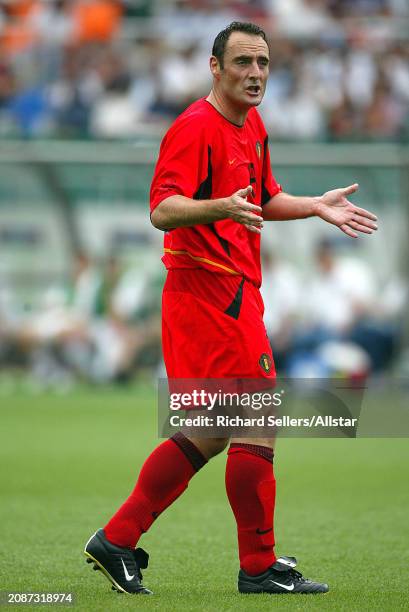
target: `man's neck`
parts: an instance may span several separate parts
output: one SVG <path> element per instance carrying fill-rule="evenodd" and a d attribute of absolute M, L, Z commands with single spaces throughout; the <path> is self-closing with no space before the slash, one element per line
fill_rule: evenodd
<path fill-rule="evenodd" d="M 234 109 L 224 100 L 212 89 L 206 100 L 215 107 L 218 112 L 222 115 L 229 121 L 234 124 L 239 126 L 243 126 L 245 122 L 248 113 L 248 109 Z"/>

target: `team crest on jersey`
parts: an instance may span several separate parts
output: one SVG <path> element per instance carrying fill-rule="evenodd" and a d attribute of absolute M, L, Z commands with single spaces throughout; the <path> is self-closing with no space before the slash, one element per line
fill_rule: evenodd
<path fill-rule="evenodd" d="M 256 152 L 259 159 L 261 158 L 262 147 L 260 142 L 258 141 L 257 140 L 255 147 L 256 145 Z"/>
<path fill-rule="evenodd" d="M 260 358 L 259 360 L 259 364 L 264 371 L 265 373 L 269 374 L 271 370 L 272 364 L 272 360 L 269 354 L 263 353 Z"/>

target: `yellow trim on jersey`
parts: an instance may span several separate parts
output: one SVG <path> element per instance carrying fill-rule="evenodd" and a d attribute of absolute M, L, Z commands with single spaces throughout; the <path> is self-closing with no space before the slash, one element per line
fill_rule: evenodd
<path fill-rule="evenodd" d="M 164 252 L 174 255 L 185 255 L 189 256 L 192 260 L 198 261 L 209 264 L 222 269 L 234 275 L 241 275 L 241 273 L 223 265 L 208 259 L 201 257 L 195 256 L 187 251 L 181 250 L 183 251 L 176 251 L 166 248 L 165 247 Z"/>

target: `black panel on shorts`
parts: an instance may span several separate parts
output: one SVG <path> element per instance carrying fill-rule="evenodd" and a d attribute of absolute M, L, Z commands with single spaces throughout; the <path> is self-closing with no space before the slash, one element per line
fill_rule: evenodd
<path fill-rule="evenodd" d="M 233 300 L 229 306 L 224 312 L 233 318 L 238 319 L 240 313 L 242 302 L 243 295 L 244 277 L 239 286 L 235 296 Z"/>

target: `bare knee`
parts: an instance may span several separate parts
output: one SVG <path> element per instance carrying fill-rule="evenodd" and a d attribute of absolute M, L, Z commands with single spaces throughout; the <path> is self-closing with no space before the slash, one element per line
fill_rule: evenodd
<path fill-rule="evenodd" d="M 229 438 L 197 438 L 189 437 L 189 439 L 200 451 L 207 460 L 218 454 L 222 452 L 226 447 L 229 441 Z"/>

